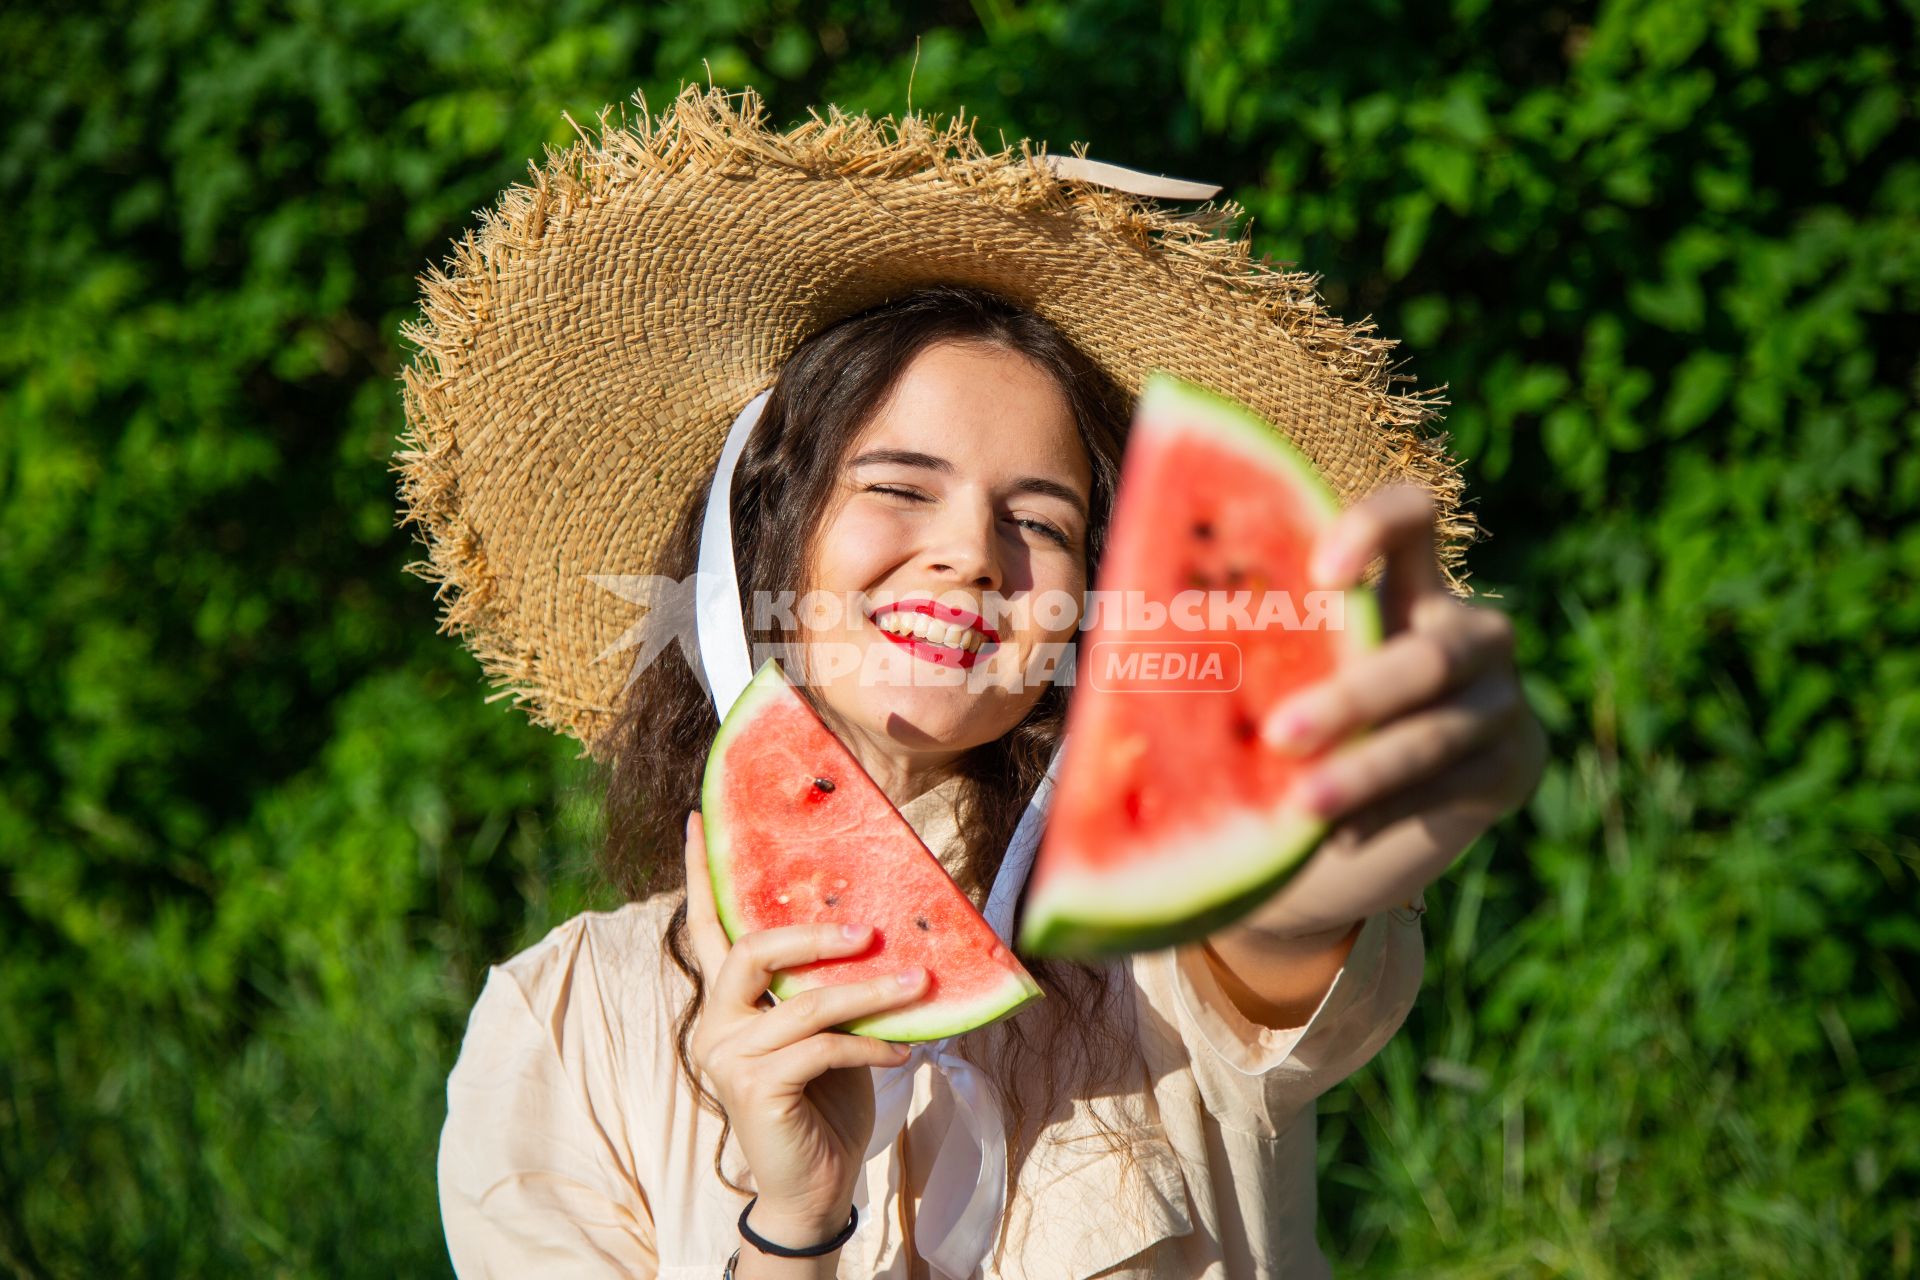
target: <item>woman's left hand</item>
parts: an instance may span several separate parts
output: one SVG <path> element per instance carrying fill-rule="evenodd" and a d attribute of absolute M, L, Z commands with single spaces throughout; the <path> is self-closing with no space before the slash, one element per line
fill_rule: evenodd
<path fill-rule="evenodd" d="M 1514 661 L 1512 624 L 1501 612 L 1465 604 L 1447 591 L 1435 560 L 1435 510 L 1424 489 L 1398 484 L 1376 492 L 1344 512 L 1316 544 L 1310 575 L 1321 589 L 1351 588 L 1374 557 L 1384 552 L 1387 567 L 1379 596 L 1385 642 L 1274 709 L 1262 731 L 1274 746 L 1309 754 L 1365 733 L 1326 755 L 1302 782 L 1301 799 L 1334 824 L 1319 852 L 1281 892 L 1240 923 L 1270 936 L 1296 936 L 1344 927 L 1387 907 L 1408 904 L 1480 835 L 1525 800 L 1542 776 L 1546 736 L 1522 694 Z"/>

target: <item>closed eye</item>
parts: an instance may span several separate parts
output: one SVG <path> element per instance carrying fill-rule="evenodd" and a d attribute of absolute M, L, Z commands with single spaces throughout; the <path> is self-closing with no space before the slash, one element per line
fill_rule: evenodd
<path fill-rule="evenodd" d="M 1011 521 L 1016 526 L 1037 533 L 1063 547 L 1071 546 L 1071 538 L 1066 532 L 1050 522 L 1028 517 L 1016 517 Z M 928 495 L 915 490 L 888 484 L 871 484 L 866 487 L 867 492 L 918 502 L 932 501 Z"/>
<path fill-rule="evenodd" d="M 1070 546 L 1070 539 L 1064 531 L 1047 522 L 1031 518 L 1014 518 L 1014 524 L 1038 533 L 1063 547 Z"/>

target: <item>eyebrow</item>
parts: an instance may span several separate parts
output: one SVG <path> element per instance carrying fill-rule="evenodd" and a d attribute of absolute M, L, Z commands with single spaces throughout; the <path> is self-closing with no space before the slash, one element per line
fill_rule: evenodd
<path fill-rule="evenodd" d="M 878 464 L 888 464 L 929 470 L 942 475 L 952 475 L 955 471 L 953 464 L 945 458 L 916 451 L 891 448 L 877 448 L 862 452 L 849 462 L 849 468 Z M 1070 504 L 1084 517 L 1087 513 L 1087 502 L 1071 488 L 1054 480 L 1037 476 L 1026 476 L 1016 480 L 1013 485 L 1014 491 L 1054 497 Z"/>

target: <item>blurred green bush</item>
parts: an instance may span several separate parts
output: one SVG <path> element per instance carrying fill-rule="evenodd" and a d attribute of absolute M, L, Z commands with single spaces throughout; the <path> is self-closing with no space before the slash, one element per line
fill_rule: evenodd
<path fill-rule="evenodd" d="M 1556 759 L 1529 809 L 1483 840 L 1431 897 L 1429 987 L 1405 1032 L 1322 1111 L 1324 1240 L 1345 1274 L 1905 1277 L 1920 1216 L 1920 1045 L 1915 1034 L 1920 852 L 1920 149 L 1913 4 L 1648 0 L 1592 5 L 1319 3 L 881 5 L 863 0 L 486 6 L 441 0 L 215 5 L 185 1 L 0 11 L 0 190 L 7 210 L 0 343 L 0 1268 L 18 1276 L 444 1274 L 432 1165 L 445 1077 L 485 967 L 606 894 L 590 873 L 595 797 L 574 751 L 483 700 L 475 666 L 433 630 L 430 589 L 408 577 L 386 461 L 399 422 L 397 334 L 420 270 L 547 144 L 638 87 L 661 103 L 687 78 L 758 86 L 783 121 L 814 103 L 977 114 L 983 135 L 1089 141 L 1096 158 L 1221 182 L 1256 214 L 1257 249 L 1320 272 L 1330 305 L 1405 339 L 1410 373 L 1451 386 L 1449 425 L 1491 539 L 1474 551 L 1475 583 L 1517 616 L 1532 699 L 1555 735 Z"/>

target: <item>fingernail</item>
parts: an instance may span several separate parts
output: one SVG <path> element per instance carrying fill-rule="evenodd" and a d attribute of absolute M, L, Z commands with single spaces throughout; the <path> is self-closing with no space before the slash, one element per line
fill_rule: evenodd
<path fill-rule="evenodd" d="M 1263 737 L 1268 744 L 1282 749 L 1292 749 L 1304 745 L 1311 737 L 1315 728 L 1315 719 L 1308 708 L 1295 706 L 1283 706 L 1269 717 L 1264 727 Z"/>
<path fill-rule="evenodd" d="M 909 988 L 916 987 L 921 982 L 924 972 L 921 968 L 916 966 L 901 970 L 897 975 L 897 980 L 903 988 Z"/>
<path fill-rule="evenodd" d="M 1339 806 L 1341 791 L 1337 782 L 1323 772 L 1310 775 L 1301 785 L 1306 805 L 1314 812 L 1322 816 L 1332 813 Z"/>
<path fill-rule="evenodd" d="M 1333 542 L 1317 548 L 1309 566 L 1309 573 L 1316 583 L 1323 586 L 1343 586 L 1352 575 L 1345 567 L 1349 554 L 1346 545 L 1341 542 Z"/>
<path fill-rule="evenodd" d="M 841 926 L 841 932 L 848 941 L 856 941 L 864 938 L 870 929 L 870 925 L 847 923 Z"/>

